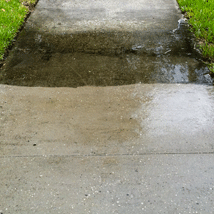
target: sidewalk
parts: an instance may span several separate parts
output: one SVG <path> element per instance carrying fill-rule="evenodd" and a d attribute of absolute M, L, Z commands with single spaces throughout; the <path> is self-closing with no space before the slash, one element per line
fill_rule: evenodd
<path fill-rule="evenodd" d="M 177 22 L 181 17 L 175 0 L 157 0 L 149 1 L 139 0 L 134 3 L 123 1 L 72 1 L 66 0 L 56 1 L 40 0 L 9 58 L 6 68 L 12 77 L 6 80 L 17 86 L 0 85 L 0 206 L 1 214 L 16 213 L 24 214 L 65 213 L 117 213 L 121 214 L 140 213 L 214 213 L 214 176 L 214 141 L 213 137 L 214 123 L 214 90 L 205 74 L 202 84 L 146 84 L 140 83 L 130 84 L 123 75 L 123 82 L 117 86 L 115 80 L 111 83 L 108 75 L 95 79 L 96 86 L 87 83 L 88 76 L 79 76 L 75 81 L 75 87 L 53 87 L 59 79 L 55 75 L 55 81 L 51 82 L 48 78 L 39 79 L 42 72 L 48 75 L 55 71 L 50 67 L 67 70 L 71 64 L 64 59 L 71 59 L 75 53 L 87 54 L 97 50 L 96 43 L 90 43 L 92 36 L 78 51 L 78 45 L 74 46 L 76 40 L 66 38 L 61 44 L 58 35 L 83 35 L 77 32 L 83 31 L 87 36 L 95 31 L 98 36 L 102 31 L 110 32 L 109 43 L 106 39 L 98 45 L 102 55 L 108 53 L 105 57 L 109 57 L 113 48 L 115 53 L 123 43 L 129 51 L 135 43 L 145 37 L 144 46 L 140 51 L 145 52 L 145 57 L 154 51 L 158 41 L 163 41 L 161 52 L 166 53 L 169 43 L 177 39 L 167 34 L 177 28 Z M 193 72 L 205 72 L 207 68 L 199 68 L 198 60 L 181 54 L 168 61 L 168 65 L 174 61 L 176 69 L 186 61 Z M 37 81 L 32 77 L 32 81 L 25 81 L 26 87 L 21 86 L 24 80 L 22 69 L 27 77 L 27 72 L 37 75 Z M 152 46 L 148 42 L 149 31 L 152 36 L 158 35 Z M 185 79 L 181 70 L 177 78 L 181 77 L 188 82 L 191 78 L 191 71 Z M 48 50 L 54 51 L 48 60 L 40 61 L 42 56 L 48 56 Z M 61 79 L 60 86 L 68 86 L 67 78 Z M 129 42 L 124 41 L 128 38 L 119 39 L 123 35 L 131 36 Z M 130 70 L 139 72 L 140 68 L 136 62 L 137 69 Z M 101 81 L 102 77 L 106 80 L 106 85 Z M 52 87 L 27 87 L 30 86 L 48 86 Z M 200 80 L 199 76 L 194 76 L 195 80 Z M 121 32 L 117 38 L 115 32 Z M 46 35 L 53 29 L 54 33 Z M 141 34 L 135 34 L 141 29 Z M 58 42 L 52 42 L 55 37 Z M 180 48 L 185 47 L 185 41 Z M 36 68 L 36 62 L 41 63 Z M 180 50 L 178 46 L 173 50 Z"/>

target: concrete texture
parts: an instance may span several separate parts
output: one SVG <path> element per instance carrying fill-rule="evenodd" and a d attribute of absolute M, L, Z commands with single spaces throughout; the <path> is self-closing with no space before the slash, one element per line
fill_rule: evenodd
<path fill-rule="evenodd" d="M 214 178 L 213 174 L 214 146 L 213 132 L 214 128 L 214 87 L 209 85 L 181 84 L 132 84 L 128 85 L 120 84 L 93 84 L 107 87 L 96 87 L 86 83 L 83 87 L 77 87 L 86 80 L 80 76 L 76 81 L 75 88 L 57 87 L 27 87 L 0 85 L 0 213 L 7 214 L 18 213 L 22 214 L 67 213 L 77 214 L 82 213 L 116 213 L 120 214 L 141 213 L 214 213 Z M 180 60 L 194 60 L 195 69 L 199 64 L 191 48 L 184 42 L 179 46 L 183 34 L 172 34 L 173 29 L 179 29 L 178 20 L 182 17 L 175 0 L 131 1 L 56 1 L 40 0 L 36 8 L 6 63 L 4 76 L 8 72 L 11 76 L 8 83 L 21 85 L 25 80 L 27 72 L 34 74 L 45 68 L 47 78 L 52 72 L 62 69 L 72 53 L 93 54 L 89 51 L 103 50 L 101 56 L 116 54 L 123 43 L 128 50 L 138 49 L 146 55 L 158 52 L 153 58 L 161 57 L 172 42 L 174 60 L 180 67 Z M 90 43 L 102 30 L 110 33 L 109 40 L 96 40 Z M 88 50 L 83 44 L 80 49 L 76 46 L 70 51 L 69 41 L 75 43 L 78 39 L 90 46 Z M 71 35 L 77 40 L 69 40 L 59 36 L 61 34 Z M 32 86 L 40 85 L 41 79 L 35 83 L 35 76 L 31 76 Z M 144 49 L 136 46 L 143 38 L 147 38 L 144 42 Z M 182 75 L 183 70 L 173 69 L 176 76 Z M 191 62 L 186 68 L 187 76 L 193 74 L 187 70 L 193 66 Z M 164 60 L 173 68 L 174 64 L 165 56 Z M 56 80 L 63 83 L 69 75 L 63 80 L 55 76 Z M 164 49 L 156 49 L 159 41 Z M 204 68 L 195 70 L 199 73 L 207 70 Z M 52 86 L 49 78 L 45 84 Z M 79 70 L 72 71 L 80 75 Z M 102 41 L 106 44 L 102 49 Z M 43 44 L 43 38 L 48 38 Z M 104 75 L 99 75 L 101 81 Z M 179 47 L 186 50 L 181 52 Z M 35 69 L 36 63 L 40 66 Z M 124 35 L 129 37 L 119 38 Z M 15 77 L 21 77 L 18 81 Z"/>
<path fill-rule="evenodd" d="M 214 152 L 213 127 L 214 109 L 214 91 L 212 87 L 199 85 L 188 85 L 139 84 L 135 85 L 116 87 L 80 87 L 76 89 L 68 88 L 31 88 L 21 87 L 1 86 L 1 119 L 2 123 L 1 130 L 1 146 L 6 145 L 0 152 L 2 156 L 13 155 L 17 156 L 40 155 L 103 155 L 159 153 L 183 153 Z"/>
<path fill-rule="evenodd" d="M 178 6 L 176 0 L 153 0 L 149 1 L 145 0 L 131 1 L 124 0 L 118 1 L 111 0 L 107 1 L 102 0 L 96 1 L 97 0 L 89 1 L 85 0 L 81 1 L 77 0 L 72 1 L 66 0 L 61 1 L 59 0 L 52 1 L 48 0 L 42 0 L 38 5 L 34 15 L 37 17 L 36 21 L 30 18 L 29 23 L 30 23 L 41 30 L 50 31 L 54 29 L 61 34 L 62 32 L 67 33 L 82 31 L 88 31 L 112 29 L 124 31 L 147 30 L 150 32 L 157 29 L 170 30 L 177 24 L 177 20 L 181 18 L 181 14 L 178 10 Z"/>
<path fill-rule="evenodd" d="M 213 174 L 214 146 L 213 133 L 214 125 L 213 121 L 214 115 L 214 90 L 212 86 L 188 85 L 166 85 L 162 84 L 150 85 L 139 84 L 130 86 L 110 87 L 83 87 L 75 89 L 67 88 L 33 88 L 9 86 L 2 85 L 0 89 L 1 111 L 0 162 L 1 166 L 0 197 L 2 213 L 164 213 L 213 213 L 214 181 Z"/>
<path fill-rule="evenodd" d="M 112 156 L 108 157 L 102 156 L 85 157 L 59 156 L 35 157 L 23 157 L 5 158 L 1 160 L 1 169 L 8 174 L 1 181 L 1 206 L 4 213 L 54 213 L 123 213 L 127 214 L 132 213 L 214 213 L 213 191 L 214 187 L 213 175 L 214 171 L 213 167 L 214 155 L 187 155 L 176 155 Z"/>
<path fill-rule="evenodd" d="M 177 4 L 175 0 L 149 1 L 141 0 L 132 2 L 124 0 L 112 1 L 56 1 L 40 0 L 35 11 L 29 19 L 20 35 L 14 48 L 7 60 L 7 62 L 0 77 L 0 83 L 5 84 L 25 86 L 60 87 L 101 86 L 112 86 L 125 85 L 139 83 L 189 83 L 212 84 L 212 80 L 208 74 L 209 70 L 202 62 L 198 60 L 200 57 L 196 49 L 194 49 L 194 39 L 188 30 L 188 26 L 178 9 Z"/>

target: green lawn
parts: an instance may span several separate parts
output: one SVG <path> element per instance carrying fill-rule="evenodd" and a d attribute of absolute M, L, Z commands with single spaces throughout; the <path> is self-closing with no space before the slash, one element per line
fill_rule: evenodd
<path fill-rule="evenodd" d="M 194 33 L 196 37 L 200 42 L 200 47 L 202 51 L 203 56 L 207 59 L 208 59 L 210 63 L 209 64 L 210 70 L 214 72 L 214 0 L 177 0 L 179 4 L 182 11 L 187 13 L 186 14 L 187 18 L 189 18 L 189 23 L 191 27 L 191 29 Z"/>
<path fill-rule="evenodd" d="M 35 3 L 36 0 L 0 0 L 0 60 L 2 59 L 6 48 L 10 45 L 11 42 L 17 34 L 18 30 L 23 23 L 26 15 L 27 15 L 28 11 L 28 9 L 21 3 L 26 2 L 31 3 Z"/>

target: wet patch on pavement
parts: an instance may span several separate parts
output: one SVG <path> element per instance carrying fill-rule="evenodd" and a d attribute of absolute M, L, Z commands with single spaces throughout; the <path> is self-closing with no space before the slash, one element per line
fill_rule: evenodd
<path fill-rule="evenodd" d="M 26 86 L 63 87 L 96 86 L 112 86 L 125 85 L 139 83 L 185 83 L 212 84 L 212 78 L 210 77 L 208 69 L 201 60 L 200 55 L 194 47 L 194 39 L 188 30 L 188 26 L 183 20 L 179 20 L 177 29 L 169 32 L 164 31 L 160 31 L 149 33 L 138 31 L 131 32 L 123 31 L 92 31 L 78 32 L 70 34 L 66 33 L 48 32 L 41 32 L 34 29 L 25 28 L 22 32 L 13 50 L 0 74 L 0 83 L 4 84 Z"/>

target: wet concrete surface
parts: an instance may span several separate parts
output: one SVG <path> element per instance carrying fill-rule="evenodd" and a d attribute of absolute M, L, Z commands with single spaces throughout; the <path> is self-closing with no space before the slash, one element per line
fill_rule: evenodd
<path fill-rule="evenodd" d="M 1 110 L 0 157 L 1 175 L 0 187 L 0 210 L 4 213 L 141 213 L 213 213 L 213 198 L 214 194 L 213 165 L 214 142 L 213 138 L 214 120 L 214 90 L 212 86 L 185 84 L 138 84 L 129 86 L 109 87 L 50 88 L 21 87 L 1 85 L 0 90 Z"/>
<path fill-rule="evenodd" d="M 43 1 L 38 4 L 37 9 L 30 18 L 20 36 L 1 73 L 0 80 L 3 84 L 27 86 L 60 87 L 101 86 L 112 86 L 125 85 L 139 83 L 187 83 L 212 84 L 212 78 L 210 77 L 208 68 L 204 65 L 198 52 L 195 48 L 195 44 L 194 39 L 188 28 L 188 25 L 172 1 L 168 1 L 169 6 L 164 2 L 163 6 L 154 9 L 155 1 L 149 3 L 144 1 L 139 1 L 143 6 L 134 9 L 125 1 L 118 4 L 122 7 L 118 10 L 113 9 L 112 5 L 116 3 L 105 3 L 101 1 L 89 6 L 85 2 L 73 3 L 67 1 L 50 3 L 49 1 Z M 168 10 L 171 6 L 171 10 L 163 15 L 163 10 Z M 80 4 L 77 8 L 76 3 Z M 102 4 L 104 8 L 100 8 Z M 168 6 L 166 9 L 164 5 Z"/>
<path fill-rule="evenodd" d="M 1 143 L 7 147 L 0 151 L 0 154 L 6 156 L 11 154 L 16 156 L 32 154 L 37 155 L 94 155 L 122 154 L 161 153 L 181 153 L 214 152 L 213 128 L 214 128 L 213 120 L 214 116 L 213 110 L 214 106 L 214 92 L 212 86 L 194 85 L 139 84 L 135 85 L 114 87 L 81 87 L 76 89 L 62 88 L 35 88 L 21 87 L 1 86 L 1 119 L 2 123 L 1 132 Z M 32 146 L 36 143 L 36 147 Z"/>
<path fill-rule="evenodd" d="M 133 2 L 124 0 L 116 1 L 99 1 L 40 0 L 36 8 L 19 37 L 1 72 L 0 105 L 0 213 L 6 214 L 21 213 L 54 213 L 128 213 L 214 213 L 214 187 L 213 166 L 214 142 L 213 138 L 214 122 L 214 90 L 207 68 L 201 63 L 200 56 L 194 48 L 194 39 L 189 33 L 175 0 L 140 0 Z"/>

